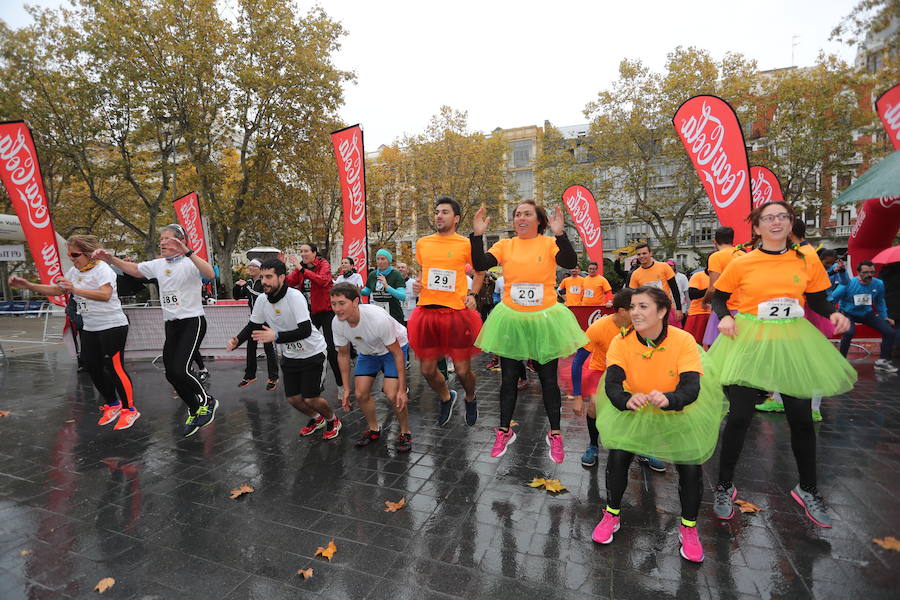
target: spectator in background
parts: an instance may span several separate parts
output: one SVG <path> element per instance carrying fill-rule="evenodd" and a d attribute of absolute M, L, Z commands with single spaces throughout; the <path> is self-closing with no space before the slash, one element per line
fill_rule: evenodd
<path fill-rule="evenodd" d="M 689 281 L 686 275 L 679 271 L 675 259 L 667 259 L 665 262 L 671 267 L 675 274 L 676 283 L 681 296 L 681 307 L 688 307 L 691 301 L 688 294 L 689 285 Z"/>
<path fill-rule="evenodd" d="M 335 284 L 340 283 L 350 283 L 356 286 L 358 290 L 364 288 L 364 282 L 362 276 L 356 271 L 353 259 L 349 257 L 345 257 L 341 260 L 340 267 L 340 272 L 335 280 Z"/>
<path fill-rule="evenodd" d="M 841 302 L 840 311 L 850 319 L 850 327 L 842 336 L 840 344 L 840 353 L 846 356 L 855 331 L 855 323 L 862 323 L 880 332 L 882 336 L 882 340 L 879 359 L 875 361 L 875 369 L 890 373 L 896 373 L 899 369 L 890 362 L 895 336 L 895 321 L 889 317 L 885 299 L 885 286 L 881 280 L 874 277 L 875 267 L 871 261 L 862 261 L 858 266 L 858 276 L 851 279 L 847 285 L 838 285 L 833 294 L 834 299 Z"/>

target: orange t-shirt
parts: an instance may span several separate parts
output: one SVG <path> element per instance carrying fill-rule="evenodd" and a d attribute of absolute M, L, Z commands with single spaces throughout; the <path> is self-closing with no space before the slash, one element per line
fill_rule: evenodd
<path fill-rule="evenodd" d="M 490 248 L 489 253 L 493 255 L 503 267 L 505 282 L 503 302 L 512 309 L 523 312 L 532 312 L 548 308 L 557 302 L 555 285 L 556 279 L 556 264 L 555 259 L 558 249 L 555 238 L 540 234 L 530 240 L 517 237 L 499 240 Z"/>
<path fill-rule="evenodd" d="M 740 299 L 737 311 L 756 316 L 759 303 L 778 298 L 793 298 L 802 304 L 805 300 L 804 294 L 827 290 L 831 284 L 821 261 L 806 256 L 800 257 L 792 250 L 779 254 L 769 254 L 757 249 L 747 254 L 737 258 L 730 263 L 714 285 L 716 289 L 738 295 Z"/>
<path fill-rule="evenodd" d="M 655 261 L 649 268 L 639 267 L 632 273 L 628 287 L 635 289 L 645 285 L 649 285 L 664 290 L 671 297 L 672 293 L 668 284 L 668 280 L 675 277 L 675 273 L 669 265 L 663 262 Z"/>
<path fill-rule="evenodd" d="M 454 309 L 464 309 L 468 288 L 465 266 L 472 263 L 470 242 L 467 238 L 455 233 L 447 236 L 432 234 L 418 239 L 416 243 L 415 260 L 421 267 L 421 278 L 422 288 L 417 305 L 439 305 Z"/>
<path fill-rule="evenodd" d="M 689 281 L 689 288 L 695 288 L 700 290 L 704 290 L 708 289 L 710 281 L 710 277 L 704 270 L 700 270 L 692 275 Z M 711 308 L 704 307 L 702 298 L 691 300 L 687 315 L 702 315 L 711 313 Z"/>
<path fill-rule="evenodd" d="M 561 290 L 565 290 L 565 306 L 576 306 L 581 305 L 583 289 L 583 278 L 579 276 L 568 276 L 560 282 L 559 289 Z"/>
<path fill-rule="evenodd" d="M 593 370 L 604 371 L 606 367 L 607 353 L 612 340 L 618 336 L 621 337 L 622 330 L 618 327 L 613 319 L 613 315 L 606 315 L 601 318 L 593 322 L 588 328 L 585 333 L 590 341 L 585 347 L 591 354 L 589 368 Z"/>
<path fill-rule="evenodd" d="M 733 260 L 744 255 L 743 252 L 732 246 L 728 246 L 717 251 L 711 254 L 708 259 L 708 269 L 711 273 L 715 272 L 721 275 L 724 271 L 727 265 Z M 739 299 L 735 293 L 727 303 L 727 307 L 731 310 L 736 310 L 739 305 Z"/>
<path fill-rule="evenodd" d="M 607 366 L 618 365 L 625 371 L 626 377 L 624 387 L 631 394 L 648 393 L 654 390 L 664 393 L 673 392 L 678 385 L 681 372 L 696 372 L 702 375 L 701 359 L 699 349 L 693 336 L 689 333 L 674 327 L 668 327 L 666 337 L 658 347 L 653 349 L 640 342 L 634 330 L 625 337 L 614 337 L 607 352 Z"/>
<path fill-rule="evenodd" d="M 581 304 L 587 306 L 604 305 L 610 298 L 612 289 L 607 279 L 601 275 L 592 276 L 588 276 L 583 279 L 584 291 Z"/>

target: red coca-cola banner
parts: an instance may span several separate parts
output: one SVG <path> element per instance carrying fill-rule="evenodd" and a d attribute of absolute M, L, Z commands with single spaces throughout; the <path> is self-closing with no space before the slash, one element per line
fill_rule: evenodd
<path fill-rule="evenodd" d="M 202 222 L 199 204 L 199 198 L 196 192 L 192 192 L 173 201 L 173 207 L 178 222 L 186 232 L 187 244 L 197 255 L 205 261 L 210 262 L 208 247 Z"/>
<path fill-rule="evenodd" d="M 570 306 L 566 307 L 571 310 L 582 329 L 585 330 L 596 320 L 608 314 L 612 314 L 615 310 L 601 306 Z"/>
<path fill-rule="evenodd" d="M 880 252 L 892 245 L 900 227 L 900 197 L 896 198 L 874 198 L 866 200 L 858 211 L 856 220 L 847 243 L 851 269 L 854 274 L 860 262 L 871 259 Z"/>
<path fill-rule="evenodd" d="M 699 176 L 721 224 L 734 228 L 736 241 L 747 242 L 751 237 L 751 228 L 746 220 L 751 208 L 751 190 L 747 156 L 742 129 L 734 111 L 727 102 L 715 96 L 701 95 L 693 97 L 682 104 L 673 118 L 673 124 Z"/>
<path fill-rule="evenodd" d="M 363 132 L 358 124 L 330 133 L 336 158 L 343 205 L 343 256 L 353 258 L 357 272 L 366 274 L 368 246 L 367 237 L 365 171 Z"/>
<path fill-rule="evenodd" d="M 778 202 L 783 201 L 783 196 L 779 181 L 777 177 L 770 169 L 760 166 L 754 166 L 750 168 L 752 196 L 752 207 L 756 208 L 769 202 Z"/>
<path fill-rule="evenodd" d="M 881 94 L 876 101 L 876 109 L 895 150 L 900 150 L 900 83 Z"/>
<path fill-rule="evenodd" d="M 578 231 L 584 246 L 591 261 L 597 262 L 601 275 L 603 272 L 603 258 L 601 224 L 597 205 L 592 193 L 583 185 L 571 185 L 563 192 L 562 199 Z"/>
<path fill-rule="evenodd" d="M 0 175 L 19 219 L 42 284 L 51 284 L 64 276 L 54 229 L 42 179 L 39 162 L 30 130 L 23 121 L 0 123 Z M 63 296 L 49 298 L 54 303 L 64 307 L 66 303 Z"/>

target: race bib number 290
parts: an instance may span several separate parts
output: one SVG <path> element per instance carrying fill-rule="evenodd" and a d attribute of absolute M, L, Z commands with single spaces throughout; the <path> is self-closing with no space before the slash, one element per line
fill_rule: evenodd
<path fill-rule="evenodd" d="M 284 345 L 286 351 L 301 352 L 303 349 L 302 342 L 296 341 L 298 342 L 291 342 Z"/>
<path fill-rule="evenodd" d="M 794 318 L 798 318 L 804 316 L 804 311 L 797 300 L 793 298 L 776 298 L 759 304 L 757 315 L 759 319 L 768 320 Z"/>

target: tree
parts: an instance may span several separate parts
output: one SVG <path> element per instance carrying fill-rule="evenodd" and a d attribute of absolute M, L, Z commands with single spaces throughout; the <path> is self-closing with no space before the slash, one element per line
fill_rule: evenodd
<path fill-rule="evenodd" d="M 844 42 L 850 45 L 861 45 L 870 34 L 876 34 L 882 32 L 890 26 L 893 20 L 900 19 L 900 0 L 859 0 L 853 8 L 835 27 L 831 32 L 830 39 Z"/>
<path fill-rule="evenodd" d="M 536 158 L 534 167 L 536 196 L 536 201 L 545 205 L 560 201 L 563 191 L 571 185 L 584 185 L 591 188 L 594 175 L 592 162 L 596 158 L 589 155 L 591 148 L 588 140 L 566 140 L 558 129 L 546 121 L 541 142 L 541 149 Z"/>

